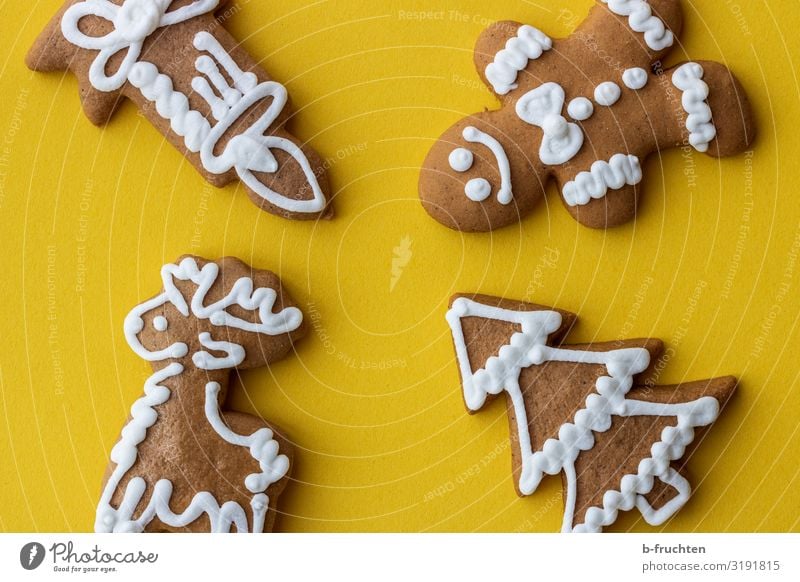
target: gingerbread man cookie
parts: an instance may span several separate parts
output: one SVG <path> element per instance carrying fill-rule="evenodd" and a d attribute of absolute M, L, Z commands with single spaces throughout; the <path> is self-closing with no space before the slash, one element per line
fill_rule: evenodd
<path fill-rule="evenodd" d="M 452 331 L 466 405 L 470 412 L 477 412 L 487 401 L 504 392 L 507 398 L 515 482 L 519 495 L 531 495 L 546 475 L 562 474 L 564 506 L 562 532 L 598 532 L 615 522 L 619 512 L 637 508 L 650 525 L 661 525 L 686 503 L 692 491 L 684 470 L 698 432 L 713 423 L 735 390 L 736 378 L 726 377 L 668 386 L 656 386 L 654 363 L 664 350 L 661 341 L 644 339 L 568 346 L 561 343 L 577 317 L 573 314 L 532 304 L 479 296 L 455 296 L 446 317 Z"/>
<path fill-rule="evenodd" d="M 162 268 L 163 292 L 133 309 L 124 321 L 125 338 L 137 355 L 150 362 L 155 371 L 145 383 L 144 394 L 132 406 L 131 415 L 111 453 L 111 460 L 96 515 L 96 532 L 231 532 L 261 532 L 272 530 L 276 501 L 287 481 L 293 451 L 288 441 L 258 417 L 223 409 L 232 371 L 265 366 L 285 356 L 304 332 L 303 315 L 283 289 L 278 278 L 270 271 L 254 271 L 236 258 L 224 258 L 216 262 L 188 257 Z"/>
<path fill-rule="evenodd" d="M 428 213 L 444 225 L 464 231 L 487 231 L 517 222 L 542 199 L 549 180 L 555 181 L 567 210 L 582 224 L 595 228 L 613 227 L 631 220 L 636 212 L 642 179 L 642 166 L 647 155 L 669 148 L 685 147 L 717 157 L 734 155 L 751 146 L 755 133 L 750 107 L 741 85 L 725 66 L 709 61 L 688 62 L 664 70 L 659 61 L 676 45 L 682 22 L 680 0 L 599 0 L 581 26 L 569 38 L 553 40 L 535 27 L 514 22 L 499 22 L 486 29 L 477 42 L 474 59 L 479 74 L 501 101 L 502 109 L 475 114 L 457 122 L 440 137 L 427 156 L 419 182 L 420 198 Z"/>
<path fill-rule="evenodd" d="M 105 125 L 124 96 L 132 100 L 155 127 L 215 186 L 221 187 L 237 179 L 242 180 L 252 201 L 263 209 L 286 218 L 311 219 L 330 216 L 324 165 L 318 154 L 283 128 L 289 117 L 287 88 L 271 79 L 224 28 L 214 14 L 226 0 L 67 0 L 61 10 L 55 15 L 27 55 L 26 64 L 35 71 L 72 71 L 78 79 L 83 110 L 94 124 Z"/>

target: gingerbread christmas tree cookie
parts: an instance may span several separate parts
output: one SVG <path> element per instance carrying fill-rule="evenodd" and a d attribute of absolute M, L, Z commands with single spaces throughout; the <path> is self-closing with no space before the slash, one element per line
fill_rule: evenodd
<path fill-rule="evenodd" d="M 293 449 L 284 437 L 258 417 L 224 409 L 231 374 L 237 370 L 265 366 L 287 355 L 304 331 L 302 314 L 271 271 L 255 271 L 237 259 L 228 257 L 215 262 L 188 256 L 162 268 L 163 292 L 133 309 L 125 319 L 125 337 L 136 354 L 150 363 L 155 371 L 144 383 L 144 394 L 132 405 L 130 417 L 113 449 L 101 498 L 96 511 L 96 532 L 270 532 L 274 521 L 276 501 L 287 483 Z"/>
<path fill-rule="evenodd" d="M 478 411 L 487 401 L 504 392 L 508 405 L 515 484 L 519 495 L 531 495 L 547 475 L 562 475 L 564 505 L 563 532 L 598 532 L 615 522 L 619 512 L 637 508 L 649 525 L 661 525 L 687 503 L 692 490 L 685 469 L 700 432 L 714 422 L 736 387 L 736 378 L 726 377 L 661 387 L 653 381 L 653 364 L 664 348 L 660 341 L 646 339 L 576 345 L 561 343 L 576 319 L 571 313 L 531 304 L 483 296 L 455 296 L 447 315 L 454 342 L 465 402 L 470 413 Z"/>
<path fill-rule="evenodd" d="M 734 155 L 748 148 L 756 135 L 748 100 L 739 82 L 723 64 L 706 61 L 689 62 L 665 69 L 660 62 L 677 44 L 682 22 L 679 0 L 599 0 L 581 26 L 565 39 L 552 39 L 536 27 L 515 22 L 499 22 L 486 29 L 477 42 L 474 58 L 479 75 L 503 103 L 499 110 L 482 112 L 458 121 L 437 140 L 424 162 L 419 184 L 421 201 L 429 214 L 444 225 L 464 231 L 487 231 L 517 222 L 541 201 L 549 181 L 555 181 L 565 207 L 578 222 L 597 229 L 623 224 L 634 217 L 643 183 L 642 165 L 649 154 L 670 148 L 683 147 L 717 157 Z"/>
<path fill-rule="evenodd" d="M 134 102 L 153 125 L 179 150 L 211 184 L 221 187 L 237 179 L 242 181 L 251 200 L 262 209 L 287 218 L 312 219 L 331 215 L 327 200 L 327 182 L 322 159 L 309 147 L 284 128 L 289 116 L 287 88 L 271 79 L 225 29 L 215 15 L 226 0 L 68 0 L 35 42 L 25 61 L 35 71 L 72 71 L 78 79 L 83 110 L 94 124 L 105 125 L 124 96 Z"/>

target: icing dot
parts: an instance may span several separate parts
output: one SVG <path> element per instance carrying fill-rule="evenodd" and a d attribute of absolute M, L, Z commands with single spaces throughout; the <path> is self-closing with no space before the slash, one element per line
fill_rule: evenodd
<path fill-rule="evenodd" d="M 648 83 L 648 73 L 644 68 L 635 68 L 626 69 L 623 73 L 622 78 L 624 85 L 630 89 L 635 90 L 642 89 Z"/>
<path fill-rule="evenodd" d="M 594 92 L 594 98 L 597 103 L 602 106 L 612 106 L 618 101 L 621 95 L 621 89 L 615 82 L 604 82 L 597 86 Z"/>
<path fill-rule="evenodd" d="M 480 202 L 483 201 L 489 197 L 491 193 L 491 186 L 488 181 L 483 178 L 476 178 L 468 181 L 465 187 L 465 192 L 468 198 L 476 202 Z"/>
<path fill-rule="evenodd" d="M 156 316 L 153 320 L 153 325 L 156 330 L 161 332 L 165 331 L 168 327 L 168 323 L 167 319 L 163 316 Z"/>
<path fill-rule="evenodd" d="M 470 150 L 463 148 L 456 148 L 449 154 L 449 164 L 452 169 L 459 172 L 465 172 L 471 168 L 474 160 L 472 152 Z"/>
<path fill-rule="evenodd" d="M 569 102 L 567 110 L 570 117 L 578 121 L 583 121 L 591 117 L 594 111 L 594 107 L 591 101 L 584 97 L 577 97 Z"/>

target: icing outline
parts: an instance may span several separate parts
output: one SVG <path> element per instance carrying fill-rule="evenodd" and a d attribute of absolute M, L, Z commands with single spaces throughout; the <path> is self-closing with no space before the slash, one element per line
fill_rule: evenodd
<path fill-rule="evenodd" d="M 537 488 L 545 474 L 554 475 L 563 472 L 568 482 L 562 532 L 598 532 L 615 521 L 618 513 L 637 507 L 647 522 L 654 525 L 662 523 L 680 509 L 688 499 L 691 491 L 689 483 L 672 469 L 669 463 L 682 457 L 688 444 L 694 440 L 694 428 L 711 424 L 718 416 L 719 404 L 714 397 L 703 397 L 687 403 L 664 404 L 628 399 L 626 395 L 633 385 L 633 377 L 647 369 L 650 361 L 650 353 L 644 348 L 628 348 L 601 352 L 565 349 L 546 345 L 548 337 L 560 329 L 562 318 L 557 311 L 515 311 L 492 306 L 461 297 L 454 301 L 446 316 L 454 341 L 466 405 L 472 411 L 480 410 L 488 396 L 506 392 L 514 408 L 522 465 L 518 486 L 522 495 L 531 495 Z M 575 461 L 581 452 L 594 448 L 594 434 L 608 431 L 613 415 L 675 417 L 675 424 L 664 428 L 659 441 L 652 445 L 650 457 L 640 460 L 636 474 L 623 475 L 616 489 L 608 489 L 604 495 L 602 507 L 591 507 L 586 511 L 584 523 L 574 524 L 574 515 L 577 492 Z M 519 382 L 522 369 L 549 361 L 599 364 L 605 366 L 607 374 L 597 379 L 595 391 L 586 398 L 585 407 L 576 413 L 573 420 L 562 425 L 556 438 L 547 439 L 540 450 L 533 452 L 527 414 Z M 500 351 L 473 374 L 460 318 L 472 316 L 518 324 L 521 328 Z M 672 485 L 679 494 L 658 511 L 651 507 L 644 497 L 652 490 L 655 478 Z"/>

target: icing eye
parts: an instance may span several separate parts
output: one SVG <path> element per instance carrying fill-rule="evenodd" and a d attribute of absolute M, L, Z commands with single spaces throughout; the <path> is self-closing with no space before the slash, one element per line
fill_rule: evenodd
<path fill-rule="evenodd" d="M 168 330 L 168 323 L 167 319 L 163 316 L 156 316 L 153 320 L 153 326 L 157 331 L 162 332 Z"/>
<path fill-rule="evenodd" d="M 621 89 L 617 84 L 609 81 L 602 83 L 596 87 L 594 94 L 594 98 L 597 103 L 602 106 L 612 106 L 618 101 L 621 95 Z"/>
<path fill-rule="evenodd" d="M 584 97 L 577 97 L 569 102 L 567 110 L 570 117 L 578 121 L 583 121 L 589 119 L 593 113 L 594 107 L 590 100 Z"/>
<path fill-rule="evenodd" d="M 626 69 L 623 73 L 622 78 L 624 85 L 630 89 L 635 90 L 642 89 L 648 83 L 648 74 L 645 69 L 637 67 L 635 68 Z"/>
<path fill-rule="evenodd" d="M 474 160 L 472 152 L 465 148 L 455 148 L 450 154 L 448 159 L 451 168 L 458 172 L 465 172 L 471 168 Z"/>
<path fill-rule="evenodd" d="M 465 187 L 465 193 L 470 200 L 477 202 L 481 202 L 487 199 L 491 193 L 491 185 L 485 178 L 476 178 L 468 181 Z"/>

